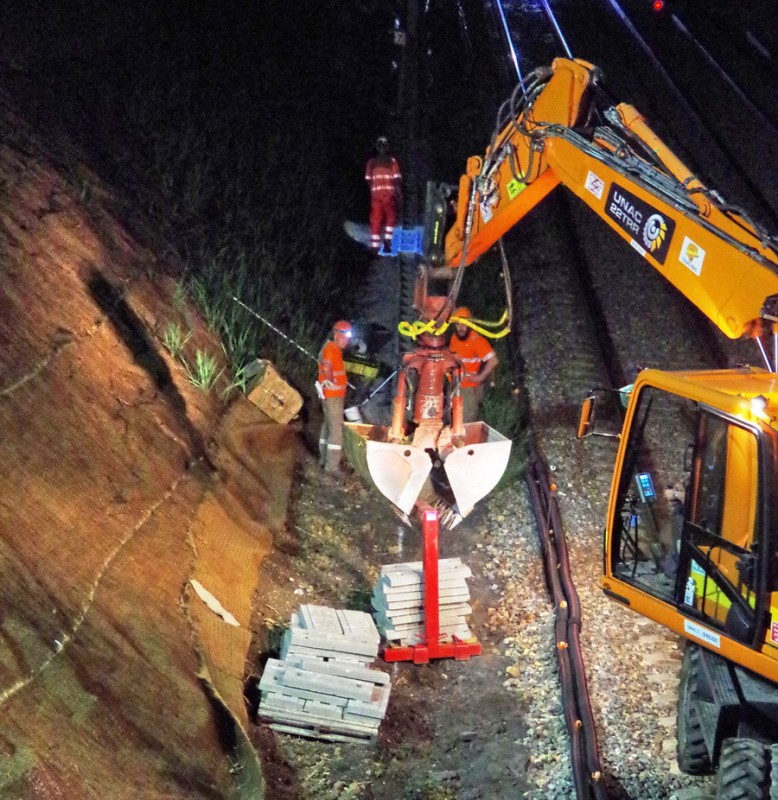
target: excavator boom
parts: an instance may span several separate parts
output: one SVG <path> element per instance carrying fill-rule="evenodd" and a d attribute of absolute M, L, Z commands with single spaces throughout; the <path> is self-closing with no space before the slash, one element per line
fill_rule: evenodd
<path fill-rule="evenodd" d="M 763 309 L 773 307 L 778 290 L 778 242 L 757 229 L 743 214 L 727 206 L 715 191 L 708 190 L 656 135 L 633 107 L 623 104 L 600 111 L 593 104 L 600 71 L 583 61 L 558 59 L 525 92 L 520 112 L 509 119 L 484 156 L 470 158 L 461 182 L 456 222 L 445 239 L 445 263 L 450 269 L 470 265 L 561 183 L 573 192 L 730 338 L 760 335 L 773 314 Z"/>

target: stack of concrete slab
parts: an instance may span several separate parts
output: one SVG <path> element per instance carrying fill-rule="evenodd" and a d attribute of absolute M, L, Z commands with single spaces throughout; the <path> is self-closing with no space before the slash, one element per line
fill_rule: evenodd
<path fill-rule="evenodd" d="M 345 610 L 313 605 L 302 605 L 291 615 L 290 626 L 284 636 L 280 653 L 282 660 L 291 655 L 311 656 L 323 660 L 349 661 L 366 666 L 374 661 L 378 653 L 380 636 L 370 615 L 366 613 L 352 610 Z"/>
<path fill-rule="evenodd" d="M 259 718 L 277 731 L 334 741 L 374 741 L 381 721 L 386 713 L 391 689 L 388 674 L 368 668 L 377 656 L 380 636 L 370 615 L 362 612 L 334 609 L 321 606 L 304 605 L 292 614 L 290 627 L 284 637 L 279 660 L 269 658 L 260 682 Z"/>
<path fill-rule="evenodd" d="M 390 642 L 398 642 L 405 647 L 425 642 L 424 621 L 424 575 L 422 562 L 383 565 L 371 599 L 376 625 L 381 634 Z M 440 642 L 451 642 L 456 638 L 466 640 L 474 638 L 465 619 L 471 613 L 469 589 L 466 580 L 473 573 L 459 558 L 439 559 L 438 588 Z"/>

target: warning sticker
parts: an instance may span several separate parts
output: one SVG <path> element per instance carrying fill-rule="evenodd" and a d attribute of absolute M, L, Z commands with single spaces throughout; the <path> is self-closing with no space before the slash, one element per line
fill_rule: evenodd
<path fill-rule="evenodd" d="M 681 248 L 679 256 L 679 261 L 687 267 L 698 276 L 701 274 L 702 266 L 706 255 L 706 251 L 687 236 L 685 236 Z"/>
<path fill-rule="evenodd" d="M 507 183 L 507 189 L 509 200 L 512 200 L 522 192 L 528 185 L 524 183 L 513 179 Z"/>
<path fill-rule="evenodd" d="M 771 636 L 770 638 L 772 643 L 778 643 L 778 622 L 772 622 L 771 627 Z"/>
<path fill-rule="evenodd" d="M 585 183 L 585 188 L 598 199 L 601 199 L 605 186 L 605 182 L 594 173 L 589 170 Z"/>
<path fill-rule="evenodd" d="M 664 263 L 675 228 L 675 222 L 627 190 L 613 183 L 609 192 L 605 207 L 606 214 L 631 236 L 636 245 L 654 258 L 660 265 Z"/>

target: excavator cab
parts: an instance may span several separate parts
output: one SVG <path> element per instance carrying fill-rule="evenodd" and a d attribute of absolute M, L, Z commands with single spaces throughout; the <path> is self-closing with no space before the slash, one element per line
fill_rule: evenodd
<path fill-rule="evenodd" d="M 778 434 L 773 426 L 776 398 L 770 373 L 746 369 L 721 372 L 664 373 L 649 369 L 636 380 L 626 418 L 612 488 L 607 529 L 603 586 L 608 595 L 698 643 L 724 654 L 737 655 L 737 662 L 774 681 L 778 675 L 778 521 L 773 494 L 778 478 Z"/>

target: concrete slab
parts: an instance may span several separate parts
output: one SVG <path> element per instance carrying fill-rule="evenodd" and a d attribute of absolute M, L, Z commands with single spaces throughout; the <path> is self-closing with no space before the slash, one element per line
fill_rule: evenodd
<path fill-rule="evenodd" d="M 353 639 L 347 636 L 307 630 L 297 628 L 293 628 L 288 631 L 288 646 L 299 646 L 326 651 L 333 654 L 340 653 L 348 653 L 365 657 L 372 659 L 376 657 L 378 650 L 378 641 L 370 642 L 359 639 Z"/>
<path fill-rule="evenodd" d="M 423 570 L 423 562 L 407 562 L 402 564 L 383 565 L 381 569 L 380 582 L 392 587 L 420 585 L 422 580 Z M 446 581 L 466 578 L 472 575 L 471 570 L 457 558 L 453 559 L 439 559 L 439 581 Z"/>
<path fill-rule="evenodd" d="M 388 674 L 379 670 L 369 669 L 358 665 L 335 661 L 324 662 L 302 655 L 293 655 L 285 662 L 289 665 L 310 671 L 330 675 L 383 685 L 388 684 L 390 679 Z"/>
<path fill-rule="evenodd" d="M 300 656 L 320 661 L 323 663 L 331 663 L 335 662 L 368 668 L 375 660 L 375 656 L 361 656 L 358 654 L 351 654 L 338 651 L 328 651 L 313 647 L 308 647 L 300 645 L 291 645 L 289 642 L 282 645 L 280 654 L 281 660 L 288 661 L 293 657 Z"/>

